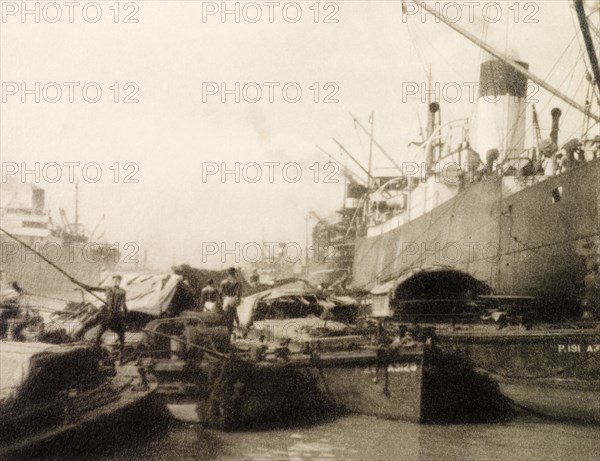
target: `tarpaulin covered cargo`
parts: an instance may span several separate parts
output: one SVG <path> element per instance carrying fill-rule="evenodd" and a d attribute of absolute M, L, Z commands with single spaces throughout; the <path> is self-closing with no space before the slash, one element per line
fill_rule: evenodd
<path fill-rule="evenodd" d="M 172 273 L 104 271 L 98 287 L 107 288 L 113 285 L 113 275 L 120 275 L 122 279 L 120 285 L 126 292 L 126 303 L 129 314 L 126 320 L 129 327 L 138 327 L 145 324 L 153 317 L 157 317 L 164 313 L 176 302 L 176 296 L 187 290 L 182 281 L 182 277 Z M 39 312 L 44 319 L 45 329 L 42 340 L 46 342 L 59 343 L 64 342 L 69 339 L 81 340 L 89 330 L 99 324 L 98 316 L 106 294 L 101 291 L 94 291 L 95 296 L 81 288 L 76 287 L 80 300 L 76 302 L 42 296 L 22 295 L 20 301 L 21 305 Z M 186 304 L 184 295 L 178 297 L 183 300 L 182 304 Z M 87 338 L 92 340 L 94 332 Z"/>
<path fill-rule="evenodd" d="M 461 316 L 472 316 L 478 312 L 476 301 L 478 297 L 490 294 L 491 290 L 488 285 L 465 272 L 460 271 L 448 266 L 439 265 L 416 268 L 405 271 L 393 279 L 375 286 L 371 288 L 372 302 L 371 314 L 375 317 L 388 317 L 397 316 L 404 321 L 429 320 L 446 320 L 451 321 Z"/>
<path fill-rule="evenodd" d="M 485 295 L 490 294 L 491 290 L 489 286 L 483 282 L 478 280 L 469 274 L 455 269 L 449 266 L 429 266 L 425 267 L 415 268 L 403 272 L 397 277 L 384 283 L 373 286 L 369 292 L 373 295 L 384 295 L 391 294 L 395 297 L 402 299 L 414 299 L 444 297 L 454 297 L 463 295 L 466 291 L 470 291 L 477 295 Z"/>
<path fill-rule="evenodd" d="M 99 351 L 90 345 L 70 345 L 60 346 L 37 342 L 32 343 L 16 342 L 0 342 L 0 410 L 6 404 L 16 401 L 40 402 L 51 401 L 61 391 L 82 382 L 83 377 L 91 378 L 98 373 L 99 361 Z"/>
<path fill-rule="evenodd" d="M 356 307 L 356 301 L 348 297 L 340 297 L 328 296 L 320 292 L 307 282 L 303 280 L 296 280 L 289 283 L 245 297 L 237 309 L 241 326 L 248 327 L 256 321 L 272 319 L 290 319 L 309 318 L 316 319 L 321 318 L 325 320 L 332 317 L 338 317 L 347 321 L 347 315 L 337 315 L 336 310 L 343 309 L 351 318 L 354 311 L 351 307 Z"/>
<path fill-rule="evenodd" d="M 52 347 L 50 344 L 36 343 L 18 343 L 4 342 L 0 344 L 0 403 L 9 400 L 13 399 L 21 385 L 25 382 L 29 375 L 31 370 L 31 361 L 32 357 Z"/>
<path fill-rule="evenodd" d="M 102 274 L 102 278 L 100 284 L 101 287 L 109 287 L 113 285 L 113 275 L 119 275 L 123 278 L 120 285 L 126 292 L 126 303 L 129 311 L 142 313 L 153 316 L 158 316 L 169 308 L 171 302 L 177 290 L 179 282 L 183 279 L 181 276 L 171 273 L 131 272 L 116 272 L 107 271 Z M 90 295 L 86 295 L 86 300 L 92 301 L 95 305 L 100 302 Z M 98 295 L 103 298 L 101 291 Z"/>
<path fill-rule="evenodd" d="M 302 280 L 297 280 L 286 284 L 282 285 L 275 288 L 263 291 L 244 297 L 240 305 L 237 309 L 240 322 L 241 325 L 247 327 L 252 323 L 253 319 L 254 311 L 258 302 L 267 299 L 275 299 L 287 296 L 301 296 L 304 294 L 315 293 L 316 289 L 307 282 Z"/>

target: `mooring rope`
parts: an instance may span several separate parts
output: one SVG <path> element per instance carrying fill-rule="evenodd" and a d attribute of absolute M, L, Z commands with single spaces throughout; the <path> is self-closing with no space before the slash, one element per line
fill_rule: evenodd
<path fill-rule="evenodd" d="M 218 358 L 224 359 L 228 358 L 228 355 L 219 352 L 190 342 L 180 338 L 179 337 L 157 332 L 156 331 L 143 328 L 140 330 L 149 334 L 153 334 L 173 340 L 183 344 L 189 347 L 193 347 L 199 349 L 208 354 L 214 356 Z"/>
<path fill-rule="evenodd" d="M 318 375 L 321 380 L 326 395 L 330 400 L 330 401 L 336 405 L 340 405 L 333 393 L 329 387 L 321 366 L 319 364 L 319 357 L 316 351 L 311 351 L 310 355 L 311 363 L 317 371 Z"/>
<path fill-rule="evenodd" d="M 545 375 L 531 376 L 524 376 L 512 375 L 495 371 L 491 371 L 482 367 L 475 367 L 476 371 L 480 371 L 493 376 L 497 376 L 508 379 L 515 379 L 532 380 L 550 378 L 558 376 L 563 374 L 574 369 L 579 366 L 583 365 L 594 357 L 596 357 L 592 355 L 590 355 L 584 359 L 558 371 L 550 373 Z"/>

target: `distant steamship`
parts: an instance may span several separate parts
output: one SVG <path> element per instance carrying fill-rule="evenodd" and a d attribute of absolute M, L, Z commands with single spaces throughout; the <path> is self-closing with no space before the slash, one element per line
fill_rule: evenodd
<path fill-rule="evenodd" d="M 119 250 L 113 246 L 95 241 L 102 239 L 102 235 L 94 236 L 96 230 L 89 233 L 79 221 L 78 199 L 76 203 L 75 222 L 70 222 L 64 210 L 60 208 L 61 226 L 53 222 L 50 210 L 46 208 L 45 190 L 35 185 L 21 182 L 9 177 L 2 185 L 0 216 L 2 228 L 28 245 L 62 269 L 79 280 L 89 284 L 97 284 L 100 280 L 100 275 L 103 270 L 107 270 L 119 263 Z M 61 297 L 69 299 L 80 297 L 73 289 L 73 284 L 59 272 L 32 251 L 2 233 L 0 237 L 2 278 L 4 283 L 16 282 L 30 294 Z"/>

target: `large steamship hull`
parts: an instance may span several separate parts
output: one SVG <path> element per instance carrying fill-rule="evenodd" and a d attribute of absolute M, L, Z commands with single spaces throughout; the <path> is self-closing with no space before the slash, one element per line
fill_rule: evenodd
<path fill-rule="evenodd" d="M 600 254 L 600 159 L 596 159 L 563 174 L 545 179 L 514 192 L 517 188 L 517 179 L 485 180 L 473 185 L 431 211 L 396 228 L 375 236 L 358 238 L 356 243 L 353 276 L 356 285 L 366 286 L 391 279 L 407 269 L 428 265 L 443 264 L 468 273 L 489 285 L 496 293 L 542 297 L 551 302 L 577 298 L 583 287 L 583 280 L 589 269 L 590 262 Z"/>

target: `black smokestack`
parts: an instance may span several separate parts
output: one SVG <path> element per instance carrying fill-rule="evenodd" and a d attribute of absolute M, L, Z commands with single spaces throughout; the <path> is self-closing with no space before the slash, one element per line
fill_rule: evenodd
<path fill-rule="evenodd" d="M 440 106 L 437 102 L 432 102 L 434 103 L 429 104 L 429 108 L 427 122 L 427 138 L 429 138 L 432 134 L 435 129 L 435 118 L 436 114 L 439 110 Z M 432 170 L 434 161 L 433 156 L 433 146 L 430 145 L 426 153 L 426 166 L 428 170 Z"/>
<path fill-rule="evenodd" d="M 550 135 L 551 140 L 555 143 L 554 144 L 558 145 L 559 122 L 559 120 L 562 114 L 562 111 L 558 108 L 554 108 L 551 110 L 552 124 L 552 129 Z"/>

